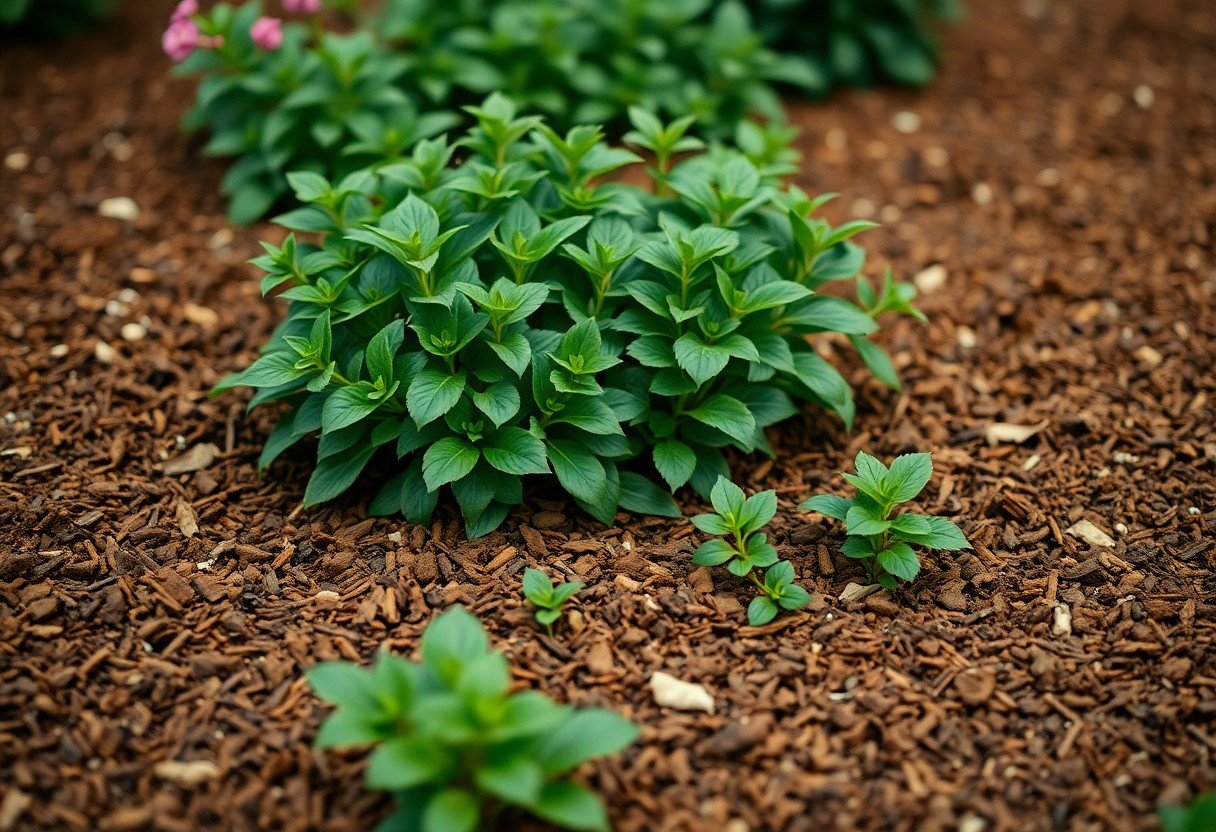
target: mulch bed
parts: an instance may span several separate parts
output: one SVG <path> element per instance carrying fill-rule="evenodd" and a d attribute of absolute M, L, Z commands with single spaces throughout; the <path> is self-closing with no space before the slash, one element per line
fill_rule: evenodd
<path fill-rule="evenodd" d="M 359 756 L 311 751 L 310 740 L 325 710 L 308 692 L 300 671 L 323 658 L 370 659 L 381 646 L 408 652 L 434 611 L 461 601 L 485 619 L 520 681 L 569 702 L 612 706 L 643 726 L 643 740 L 624 754 L 586 769 L 620 830 L 1155 829 L 1154 805 L 1216 786 L 1216 266 L 1216 18 L 1209 2 L 974 0 L 968 21 L 951 35 L 941 80 L 927 91 L 852 92 L 798 110 L 807 189 L 841 191 L 831 217 L 871 214 L 885 225 L 869 235 L 870 267 L 922 275 L 929 326 L 901 320 L 883 332 L 907 382 L 902 396 L 863 382 L 855 433 L 812 411 L 773 432 L 776 460 L 738 459 L 738 479 L 781 495 L 775 542 L 816 595 L 810 609 L 756 630 L 743 625 L 744 586 L 690 567 L 696 537 L 687 524 L 625 515 L 609 530 L 537 490 L 496 534 L 468 543 L 450 506 L 430 528 L 363 517 L 367 490 L 331 506 L 300 512 L 310 452 L 291 452 L 262 480 L 253 469 L 271 414 L 245 415 L 243 394 L 205 397 L 221 374 L 246 364 L 281 312 L 261 301 L 248 259 L 270 227 L 228 231 L 216 185 L 223 171 L 176 131 L 191 86 L 167 79 L 156 39 L 171 3 L 131 0 L 119 18 L 65 42 L 2 47 L 0 74 L 0 693 L 0 830 L 368 830 L 386 804 L 361 788 Z M 861 447 L 882 454 L 932 449 L 938 470 L 924 508 L 956 518 L 976 545 L 973 553 L 931 556 L 913 587 L 845 603 L 839 594 L 862 573 L 835 553 L 841 530 L 793 508 L 810 493 L 839 487 L 835 475 Z M 549 640 L 520 603 L 519 575 L 529 563 L 588 583 L 568 627 Z M 707 686 L 718 704 L 715 714 L 666 712 L 654 705 L 646 680 L 657 669 Z M 1044 426 L 1022 443 L 985 441 L 996 422 Z M 109 197 L 130 197 L 140 210 L 133 222 L 100 217 L 96 209 Z M 1066 530 L 1085 519 L 1111 536 L 1115 546 L 1096 546 Z"/>

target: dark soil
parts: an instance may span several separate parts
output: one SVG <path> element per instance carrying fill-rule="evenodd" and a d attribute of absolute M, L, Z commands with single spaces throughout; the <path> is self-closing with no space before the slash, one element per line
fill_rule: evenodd
<path fill-rule="evenodd" d="M 171 3 L 131 0 L 120 18 L 64 42 L 3 47 L 0 65 L 0 579 L 0 830 L 368 830 L 385 804 L 361 789 L 359 756 L 311 751 L 310 739 L 325 710 L 308 692 L 300 671 L 323 658 L 368 661 L 381 646 L 409 652 L 436 609 L 461 601 L 485 618 L 520 681 L 565 701 L 612 706 L 644 726 L 638 746 L 587 769 L 620 830 L 1126 830 L 1154 828 L 1154 805 L 1216 786 L 1216 264 L 1216 18 L 1210 1 L 973 0 L 968 21 L 950 36 L 941 80 L 928 91 L 853 92 L 799 110 L 807 189 L 842 191 L 833 218 L 872 212 L 886 227 L 869 235 L 873 274 L 888 264 L 901 276 L 943 263 L 945 284 L 922 299 L 932 323 L 897 322 L 883 334 L 908 383 L 900 396 L 864 381 L 854 434 L 814 411 L 774 432 L 777 460 L 741 459 L 737 478 L 782 496 L 774 537 L 816 596 L 810 609 L 758 630 L 743 627 L 744 586 L 689 567 L 695 536 L 686 524 L 625 516 L 610 530 L 538 492 L 496 534 L 467 543 L 449 506 L 431 528 L 363 518 L 367 490 L 323 510 L 299 511 L 310 454 L 291 453 L 260 481 L 253 466 L 272 414 L 245 415 L 242 395 L 206 398 L 210 385 L 250 359 L 281 311 L 261 301 L 248 259 L 270 227 L 227 231 L 217 185 L 223 170 L 176 131 L 191 85 L 169 79 L 156 40 Z M 882 454 L 932 449 L 939 470 L 923 508 L 955 517 L 977 545 L 973 554 L 926 556 L 923 577 L 910 589 L 839 601 L 858 568 L 835 555 L 841 531 L 794 508 L 807 494 L 837 487 L 835 475 L 860 447 Z M 518 577 L 527 563 L 588 582 L 569 627 L 548 640 L 521 606 Z M 717 702 L 714 715 L 661 710 L 646 683 L 658 669 L 707 686 Z M 1023 443 L 986 443 L 988 425 L 1044 425 Z M 141 209 L 131 223 L 97 215 L 101 200 L 126 195 Z M 1115 539 L 1114 547 L 1094 546 L 1066 530 L 1084 518 Z M 169 475 L 184 453 L 199 469 Z M 1068 613 L 1071 634 L 1052 624 Z"/>

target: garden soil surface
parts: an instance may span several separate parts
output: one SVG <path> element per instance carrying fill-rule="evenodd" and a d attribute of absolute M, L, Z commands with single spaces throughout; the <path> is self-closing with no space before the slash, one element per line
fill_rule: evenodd
<path fill-rule="evenodd" d="M 751 489 L 777 488 L 776 545 L 815 594 L 810 608 L 758 629 L 744 626 L 745 585 L 689 565 L 697 536 L 686 523 L 627 515 L 609 529 L 538 489 L 498 532 L 470 543 L 449 504 L 430 527 L 364 518 L 371 485 L 328 507 L 300 510 L 311 455 L 297 449 L 259 480 L 254 463 L 274 413 L 245 414 L 245 394 L 206 397 L 212 384 L 251 359 L 283 310 L 260 299 L 250 258 L 272 226 L 229 231 L 217 187 L 224 168 L 177 131 L 192 83 L 168 80 L 157 37 L 171 4 L 130 0 L 118 18 L 63 42 L 0 47 L 0 830 L 369 830 L 387 803 L 361 787 L 361 754 L 312 751 L 310 741 L 327 709 L 310 694 L 300 672 L 321 659 L 368 661 L 384 646 L 408 654 L 437 610 L 461 602 L 484 618 L 523 685 L 572 703 L 613 707 L 642 726 L 642 740 L 622 755 L 584 768 L 620 830 L 1134 830 L 1155 828 L 1155 807 L 1216 786 L 1216 269 L 1216 17 L 1210 1 L 978 0 L 949 40 L 940 80 L 926 91 L 851 92 L 796 108 L 807 190 L 841 192 L 829 217 L 873 216 L 868 272 L 918 276 L 929 324 L 895 321 L 881 333 L 907 383 L 900 395 L 879 388 L 841 351 L 840 359 L 861 385 L 854 433 L 813 410 L 771 432 L 776 459 L 738 458 L 734 472 Z M 921 507 L 957 519 L 976 546 L 970 553 L 925 555 L 923 576 L 910 588 L 853 597 L 861 570 L 837 555 L 842 530 L 795 504 L 841 483 L 836 475 L 862 447 L 884 456 L 931 449 L 938 469 Z M 520 600 L 520 575 L 527 564 L 588 584 L 566 626 L 546 638 Z M 657 670 L 706 686 L 716 704 L 712 714 L 657 707 L 648 681 Z"/>

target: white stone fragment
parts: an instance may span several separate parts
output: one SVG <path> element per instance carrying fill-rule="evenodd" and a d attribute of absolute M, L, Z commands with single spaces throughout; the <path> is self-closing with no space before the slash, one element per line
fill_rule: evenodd
<path fill-rule="evenodd" d="M 919 291 L 926 294 L 937 291 L 945 286 L 948 274 L 945 266 L 939 263 L 931 265 L 914 275 L 913 282 Z"/>
<path fill-rule="evenodd" d="M 1154 91 L 1148 85 L 1142 84 L 1136 87 L 1133 93 L 1133 99 L 1137 105 L 1143 109 L 1148 109 L 1153 105 L 1155 98 Z"/>
<path fill-rule="evenodd" d="M 921 129 L 922 121 L 919 115 L 911 111 L 900 111 L 895 114 L 892 121 L 894 127 L 898 132 L 909 135 L 917 132 Z"/>
<path fill-rule="evenodd" d="M 138 218 L 140 211 L 136 203 L 129 197 L 122 196 L 107 198 L 98 205 L 97 212 L 100 216 L 130 222 Z"/>
<path fill-rule="evenodd" d="M 1112 548 L 1116 545 L 1114 539 L 1087 519 L 1083 519 L 1066 529 L 1066 533 L 1070 534 L 1096 546 Z"/>
<path fill-rule="evenodd" d="M 167 760 L 156 763 L 154 767 L 155 774 L 162 779 L 187 787 L 197 786 L 209 780 L 217 778 L 220 772 L 218 767 L 214 762 L 204 760 L 192 761 L 181 761 Z"/>
<path fill-rule="evenodd" d="M 120 334 L 123 339 L 129 342 L 137 342 L 143 340 L 147 333 L 145 328 L 142 324 L 135 322 L 129 322 L 121 327 Z"/>
<path fill-rule="evenodd" d="M 1071 618 L 1071 612 L 1069 608 L 1066 604 L 1057 604 L 1053 609 L 1052 617 L 1051 632 L 1053 636 L 1060 637 L 1066 637 L 1072 635 Z"/>
<path fill-rule="evenodd" d="M 651 691 L 656 703 L 661 706 L 679 710 L 700 710 L 710 714 L 714 713 L 715 705 L 714 699 L 707 689 L 700 684 L 685 682 L 661 671 L 657 671 L 651 676 L 650 683 Z"/>
<path fill-rule="evenodd" d="M 985 429 L 985 438 L 989 445 L 996 445 L 1002 443 L 1023 443 L 1041 431 L 1047 426 L 1048 422 L 1044 421 L 1034 425 L 1026 425 L 998 422 L 987 425 Z"/>

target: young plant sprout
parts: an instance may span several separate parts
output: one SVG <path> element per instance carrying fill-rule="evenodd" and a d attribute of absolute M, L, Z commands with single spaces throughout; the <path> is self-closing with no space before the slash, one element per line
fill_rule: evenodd
<path fill-rule="evenodd" d="M 535 607 L 535 619 L 545 627 L 551 637 L 553 634 L 553 626 L 562 616 L 564 603 L 583 588 L 584 584 L 580 581 L 565 582 L 555 586 L 549 578 L 539 570 L 530 567 L 525 569 L 522 584 L 522 589 L 526 599 Z"/>
<path fill-rule="evenodd" d="M 772 621 L 781 610 L 798 610 L 811 600 L 807 591 L 795 583 L 794 569 L 790 562 L 779 560 L 776 549 L 768 542 L 766 534 L 759 532 L 775 515 L 777 504 L 775 491 L 769 490 L 746 498 L 742 489 L 721 476 L 710 493 L 714 512 L 692 517 L 693 524 L 704 533 L 717 536 L 701 545 L 694 554 L 693 562 L 699 566 L 717 566 L 725 564 L 728 571 L 752 582 L 761 593 L 749 603 L 747 612 L 749 625 L 758 626 Z M 763 579 L 756 576 L 763 572 Z"/>
<path fill-rule="evenodd" d="M 564 829 L 607 831 L 605 810 L 596 794 L 566 776 L 587 760 L 620 752 L 640 735 L 636 727 L 610 710 L 563 707 L 536 691 L 511 692 L 510 669 L 504 656 L 490 650 L 487 636 L 475 617 L 456 606 L 433 620 L 422 637 L 420 662 L 414 663 L 383 652 L 371 669 L 344 662 L 324 662 L 306 673 L 316 695 L 337 707 L 318 730 L 316 747 L 374 746 L 365 770 L 368 788 L 393 792 L 398 807 L 380 829 L 428 832 L 468 832 L 489 827 L 497 816 L 511 809 L 523 810 Z"/>
<path fill-rule="evenodd" d="M 913 453 L 897 457 L 889 468 L 872 456 L 860 451 L 855 460 L 855 474 L 842 473 L 842 477 L 858 490 L 853 499 L 832 495 L 818 495 L 804 502 L 799 508 L 820 513 L 845 523 L 849 535 L 842 547 L 842 553 L 863 563 L 871 580 L 888 589 L 895 588 L 899 580 L 912 581 L 920 571 L 921 565 L 913 546 L 942 550 L 959 550 L 971 547 L 962 532 L 953 522 L 940 517 L 898 511 L 903 504 L 915 498 L 927 484 L 932 474 L 931 454 Z"/>

